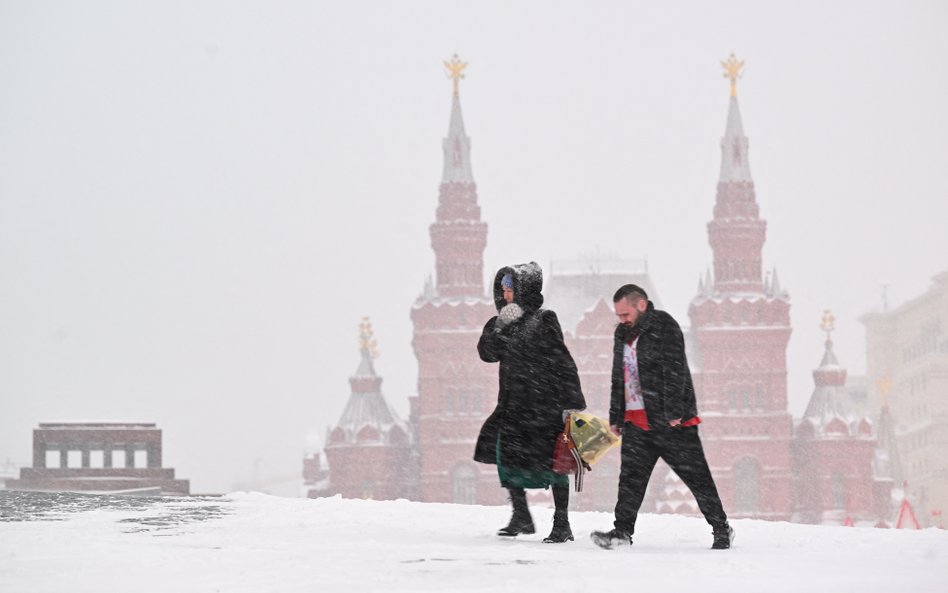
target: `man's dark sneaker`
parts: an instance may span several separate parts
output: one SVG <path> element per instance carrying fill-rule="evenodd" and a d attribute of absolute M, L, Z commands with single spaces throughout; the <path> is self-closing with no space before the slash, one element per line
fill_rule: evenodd
<path fill-rule="evenodd" d="M 713 527 L 713 540 L 712 549 L 724 550 L 730 548 L 735 538 L 734 530 L 726 522 L 724 525 Z"/>
<path fill-rule="evenodd" d="M 632 535 L 615 529 L 613 529 L 607 532 L 593 531 L 590 535 L 593 542 L 598 546 L 604 549 L 612 549 L 616 547 L 629 546 L 632 544 Z"/>

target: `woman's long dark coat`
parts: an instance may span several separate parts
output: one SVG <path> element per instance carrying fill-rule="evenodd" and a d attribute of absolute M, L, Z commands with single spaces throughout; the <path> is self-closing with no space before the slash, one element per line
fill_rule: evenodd
<path fill-rule="evenodd" d="M 501 438 L 500 461 L 506 467 L 534 470 L 551 469 L 551 460 L 556 437 L 563 429 L 562 411 L 569 409 L 581 410 L 586 408 L 575 363 L 566 347 L 557 317 L 553 311 L 541 309 L 542 270 L 535 262 L 498 270 L 494 283 L 494 298 L 498 311 L 505 305 L 500 282 L 505 274 L 512 274 L 515 301 L 524 311 L 521 318 L 502 328 L 498 327 L 496 315 L 485 326 L 478 344 L 478 351 L 483 361 L 500 363 L 498 400 L 497 407 L 484 423 L 477 441 L 474 458 L 478 462 L 493 464 L 496 460 L 497 438 Z"/>

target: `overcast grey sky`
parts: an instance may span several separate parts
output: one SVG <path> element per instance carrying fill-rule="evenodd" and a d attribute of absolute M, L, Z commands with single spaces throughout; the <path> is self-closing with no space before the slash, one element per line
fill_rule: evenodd
<path fill-rule="evenodd" d="M 49 420 L 137 420 L 155 422 L 165 431 L 165 461 L 198 492 L 225 492 L 256 474 L 279 493 L 296 493 L 282 478 L 298 476 L 307 433 L 319 435 L 339 418 L 357 362 L 359 317 L 370 315 L 376 328 L 384 393 L 403 418 L 416 381 L 409 311 L 434 263 L 427 228 L 434 218 L 452 87 L 440 64 L 456 51 L 470 64 L 460 93 L 484 219 L 490 225 L 484 272 L 527 260 L 571 259 L 597 250 L 646 259 L 663 303 L 684 325 L 699 276 L 712 262 L 705 228 L 712 215 L 729 91 L 718 62 L 734 52 L 747 63 L 738 91 L 762 217 L 768 221 L 765 270 L 775 265 L 792 298 L 793 334 L 788 354 L 791 413 L 802 414 L 822 352 L 820 313 L 830 307 L 837 314 L 836 353 L 853 375 L 865 370 L 864 333 L 858 316 L 880 307 L 884 283 L 893 307 L 923 292 L 935 274 L 948 268 L 948 4 L 936 1 L 772 2 L 16 2 L 0 0 L 0 459 L 29 464 L 32 427 Z"/>

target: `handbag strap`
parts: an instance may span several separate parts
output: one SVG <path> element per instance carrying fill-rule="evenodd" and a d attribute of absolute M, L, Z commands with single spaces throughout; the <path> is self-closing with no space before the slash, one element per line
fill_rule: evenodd
<path fill-rule="evenodd" d="M 584 475 L 586 467 L 576 448 L 571 448 L 570 452 L 573 456 L 576 462 L 576 468 L 574 471 L 574 488 L 577 493 L 582 492 L 583 487 Z"/>

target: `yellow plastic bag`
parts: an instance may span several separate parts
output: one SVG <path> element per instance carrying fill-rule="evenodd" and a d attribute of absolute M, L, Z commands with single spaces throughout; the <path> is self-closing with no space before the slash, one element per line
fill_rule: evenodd
<path fill-rule="evenodd" d="M 582 459 L 591 465 L 595 463 L 610 449 L 620 443 L 620 438 L 611 431 L 608 421 L 588 413 L 574 413 L 570 414 L 570 435 Z"/>

